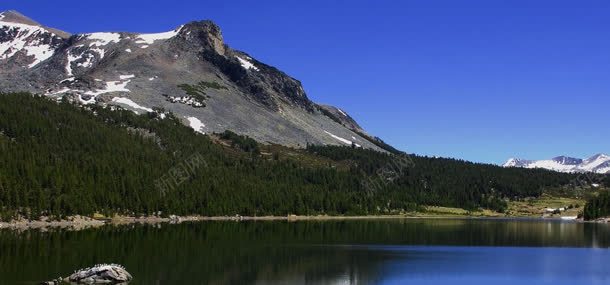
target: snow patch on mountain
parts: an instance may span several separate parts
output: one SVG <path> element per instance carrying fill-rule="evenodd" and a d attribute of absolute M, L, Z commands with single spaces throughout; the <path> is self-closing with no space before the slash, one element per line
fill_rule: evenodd
<path fill-rule="evenodd" d="M 74 90 L 67 87 L 65 87 L 59 90 L 53 91 L 51 90 L 44 94 L 49 95 L 57 95 L 69 92 Z"/>
<path fill-rule="evenodd" d="M 75 77 L 70 77 L 65 79 L 61 81 L 60 80 L 60 84 L 66 82 L 71 82 L 75 81 Z"/>
<path fill-rule="evenodd" d="M 332 137 L 337 140 L 340 141 L 345 144 L 351 146 L 352 144 L 356 146 L 357 147 L 362 147 L 358 144 L 356 144 L 349 140 L 335 135 L 325 130 L 324 132 Z"/>
<path fill-rule="evenodd" d="M 67 52 L 67 61 L 65 69 L 66 69 L 66 73 L 68 76 L 72 76 L 73 74 L 72 64 L 76 61 L 80 60 L 80 59 L 84 58 L 85 60 L 77 63 L 77 67 L 89 68 L 93 66 L 93 62 L 95 58 L 90 52 L 86 51 L 80 54 L 75 56 L 70 49 Z"/>
<path fill-rule="evenodd" d="M 337 111 L 341 113 L 344 117 L 348 117 L 348 116 L 344 111 L 339 108 L 337 108 Z"/>
<path fill-rule="evenodd" d="M 16 34 L 15 38 L 11 41 L 0 43 L 0 59 L 8 59 L 20 51 L 23 51 L 28 56 L 34 57 L 34 61 L 27 67 L 31 68 L 50 57 L 54 54 L 54 48 L 49 45 L 42 42 L 40 35 L 48 33 L 52 36 L 56 35 L 49 32 L 42 27 L 10 22 L 0 21 L 0 27 L 6 30 L 5 32 L 9 34 Z"/>
<path fill-rule="evenodd" d="M 242 67 L 247 70 L 252 69 L 254 70 L 259 71 L 259 68 L 257 67 L 249 61 L 238 56 L 235 57 L 239 60 L 239 61 Z"/>
<path fill-rule="evenodd" d="M 167 99 L 170 102 L 175 103 L 179 103 L 195 107 L 202 107 L 205 105 L 204 104 L 195 98 L 188 96 L 179 97 L 177 96 L 168 96 Z"/>
<path fill-rule="evenodd" d="M 79 56 L 72 56 L 69 50 L 67 53 L 67 62 L 65 68 L 67 76 L 73 76 L 72 63 L 80 58 Z"/>
<path fill-rule="evenodd" d="M 119 33 L 107 32 L 96 32 L 98 33 L 94 33 L 84 34 L 84 36 L 93 41 L 95 41 L 89 45 L 102 46 L 104 46 L 114 42 L 114 43 L 118 43 L 121 39 L 121 35 Z"/>
<path fill-rule="evenodd" d="M 119 43 L 121 40 L 121 36 L 119 33 L 107 32 L 100 32 L 96 33 L 83 34 L 83 37 L 87 39 L 93 41 L 89 45 L 89 50 L 96 52 L 99 56 L 101 61 L 104 57 L 106 52 L 105 48 L 108 44 L 115 43 Z"/>
<path fill-rule="evenodd" d="M 121 80 L 115 81 L 105 81 L 105 88 L 86 91 L 64 87 L 58 90 L 49 90 L 44 94 L 49 95 L 57 95 L 66 93 L 70 92 L 78 95 L 80 103 L 85 105 L 95 103 L 95 98 L 102 94 L 116 92 L 132 92 L 126 88 L 127 84 L 132 80 L 125 80 L 136 77 L 132 75 L 120 75 Z M 138 109 L 142 109 L 147 111 L 152 112 L 152 109 L 142 107 L 134 103 L 136 105 L 129 105 Z M 61 81 L 64 82 L 72 82 L 76 80 L 72 77 Z M 101 80 L 96 79 L 97 82 Z"/>
<path fill-rule="evenodd" d="M 132 92 L 126 87 L 130 80 L 120 80 L 118 81 L 109 81 L 105 82 L 105 88 L 103 89 L 92 90 L 84 92 L 83 90 L 76 90 L 65 87 L 59 90 L 54 92 L 50 90 L 45 94 L 50 95 L 57 95 L 65 93 L 70 92 L 77 94 L 80 103 L 84 105 L 96 103 L 96 97 L 102 94 L 116 92 Z M 137 109 L 152 110 L 138 105 Z M 136 104 L 131 107 L 136 108 Z M 119 103 L 125 103 L 125 101 Z"/>
<path fill-rule="evenodd" d="M 122 81 L 110 81 L 106 82 L 106 87 L 105 89 L 101 89 L 94 91 L 89 91 L 84 94 L 96 96 L 101 94 L 113 92 L 130 92 L 130 90 L 126 88 L 126 85 L 131 81 L 129 80 L 128 80 L 124 82 Z"/>
<path fill-rule="evenodd" d="M 202 129 L 206 126 L 197 118 L 193 117 L 187 117 L 186 119 L 188 120 L 189 124 L 189 126 L 197 132 L 202 134 L 206 134 L 205 133 Z"/>
<path fill-rule="evenodd" d="M 88 68 L 92 67 L 93 65 L 94 56 L 89 53 L 85 54 L 80 58 L 84 57 L 85 59 L 85 61 L 77 64 L 77 66 L 81 67 Z"/>
<path fill-rule="evenodd" d="M 29 63 L 28 67 L 31 68 L 37 65 L 41 62 L 51 57 L 54 53 L 54 49 L 49 45 L 46 45 L 43 44 L 36 46 L 27 46 L 23 48 L 28 56 L 32 56 L 34 57 L 34 61 L 30 64 Z"/>
<path fill-rule="evenodd" d="M 122 80 L 130 79 L 135 78 L 135 75 L 131 74 L 132 75 L 121 75 L 118 77 Z"/>
<path fill-rule="evenodd" d="M 145 44 L 147 48 L 148 47 L 147 45 L 153 44 L 155 41 L 160 40 L 164 40 L 172 38 L 178 34 L 182 28 L 184 26 L 180 26 L 180 27 L 172 31 L 164 32 L 160 33 L 146 34 L 139 34 L 136 40 L 136 43 L 141 44 Z M 143 45 L 142 48 L 146 48 Z"/>
<path fill-rule="evenodd" d="M 141 110 L 143 110 L 147 112 L 153 112 L 153 109 L 141 106 L 130 99 L 129 98 L 121 97 L 115 97 L 113 98 L 112 99 L 112 103 L 113 102 L 126 105 L 134 109 Z M 137 114 L 137 111 L 133 111 L 136 112 Z"/>

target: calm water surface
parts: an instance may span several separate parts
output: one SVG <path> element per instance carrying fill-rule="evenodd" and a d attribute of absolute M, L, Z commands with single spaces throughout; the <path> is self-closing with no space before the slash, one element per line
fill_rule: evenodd
<path fill-rule="evenodd" d="M 76 269 L 98 263 L 114 262 L 125 265 L 135 278 L 130 284 L 421 284 L 610 284 L 610 225 L 586 224 L 555 221 L 525 220 L 432 220 L 308 221 L 294 222 L 211 222 L 174 225 L 109 227 L 75 232 L 65 231 L 42 232 L 36 231 L 17 232 L 0 230 L 0 284 L 33 284 L 70 273 Z"/>

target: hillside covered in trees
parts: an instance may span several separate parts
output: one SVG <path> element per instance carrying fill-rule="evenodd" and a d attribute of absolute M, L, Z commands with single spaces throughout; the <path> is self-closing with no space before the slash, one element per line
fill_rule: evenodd
<path fill-rule="evenodd" d="M 452 206 L 470 209 L 485 208 L 502 211 L 506 208 L 506 199 L 539 196 L 545 188 L 566 185 L 574 179 L 573 175 L 541 170 L 508 168 L 449 159 L 390 154 L 349 147 L 309 146 L 304 151 L 271 145 L 258 145 L 251 139 L 229 132 L 218 135 L 202 135 L 183 125 L 180 118 L 159 112 L 137 115 L 130 111 L 94 105 L 79 107 L 67 102 L 55 102 L 48 99 L 27 94 L 0 94 L 0 212 L 5 220 L 19 214 L 32 217 L 43 215 L 61 216 L 74 214 L 113 213 L 143 215 L 157 213 L 185 215 L 190 214 L 208 215 L 373 214 L 418 210 L 420 205 Z"/>

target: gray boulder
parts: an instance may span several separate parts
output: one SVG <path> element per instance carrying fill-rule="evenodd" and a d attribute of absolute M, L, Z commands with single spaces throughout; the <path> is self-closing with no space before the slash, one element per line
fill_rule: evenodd
<path fill-rule="evenodd" d="M 132 280 L 132 276 L 127 272 L 123 266 L 115 264 L 102 264 L 92 267 L 88 268 L 79 270 L 75 272 L 64 281 L 79 284 L 122 284 L 128 282 Z"/>

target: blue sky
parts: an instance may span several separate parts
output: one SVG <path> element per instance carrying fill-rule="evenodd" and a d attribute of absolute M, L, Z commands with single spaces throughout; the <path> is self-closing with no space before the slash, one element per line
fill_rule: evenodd
<path fill-rule="evenodd" d="M 419 154 L 453 157 L 482 162 L 500 163 L 512 156 L 534 159 L 549 158 L 558 155 L 584 157 L 601 152 L 610 152 L 610 18 L 610 1 L 487 1 L 424 0 L 420 1 L 131 1 L 44 1 L 2 0 L 0 10 L 15 9 L 44 24 L 74 33 L 100 31 L 157 32 L 169 30 L 191 20 L 211 19 L 221 26 L 226 42 L 234 48 L 245 51 L 262 61 L 275 66 L 302 81 L 310 98 L 317 102 L 336 105 L 348 111 L 371 133 L 379 136 L 400 149 Z"/>

